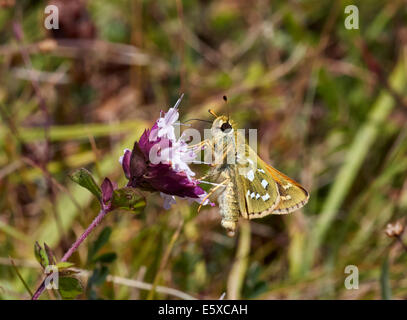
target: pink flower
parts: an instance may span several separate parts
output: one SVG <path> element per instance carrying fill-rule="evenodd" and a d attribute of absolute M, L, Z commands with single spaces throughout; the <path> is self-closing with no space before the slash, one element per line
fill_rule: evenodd
<path fill-rule="evenodd" d="M 171 146 L 166 148 L 162 150 L 160 156 L 163 162 L 171 163 L 173 169 L 178 172 L 185 172 L 185 173 L 190 181 L 191 177 L 196 175 L 189 167 L 188 164 L 195 160 L 196 154 L 192 150 L 188 150 L 186 142 L 180 139 L 177 141 L 173 142 Z"/>
<path fill-rule="evenodd" d="M 159 118 L 151 129 L 144 132 L 139 141 L 135 143 L 132 151 L 126 149 L 123 155 L 120 159 L 125 175 L 129 179 L 128 186 L 148 191 L 158 191 L 164 199 L 164 208 L 169 209 L 175 202 L 175 196 L 201 203 L 207 194 L 199 185 L 199 181 L 192 178 L 195 174 L 188 166 L 196 157 L 195 153 L 188 149 L 186 142 L 181 139 L 176 140 L 173 126 L 179 117 L 178 110 L 178 106 L 182 97 L 177 102 L 175 106 L 168 111 L 164 116 Z M 210 200 L 205 200 L 204 205 L 208 204 Z"/>

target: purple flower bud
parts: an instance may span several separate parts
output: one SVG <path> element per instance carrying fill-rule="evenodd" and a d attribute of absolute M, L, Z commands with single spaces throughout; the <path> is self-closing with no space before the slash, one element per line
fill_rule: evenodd
<path fill-rule="evenodd" d="M 113 192 L 115 188 L 113 184 L 110 180 L 110 179 L 106 177 L 103 181 L 101 186 L 102 194 L 102 201 L 104 205 L 108 204 L 111 199 L 112 199 L 113 193 Z"/>
<path fill-rule="evenodd" d="M 126 177 L 127 178 L 129 179 L 130 177 L 130 163 L 131 155 L 132 151 L 129 149 L 125 149 L 124 152 L 123 157 L 122 155 L 119 159 L 119 161 L 121 164 Z"/>

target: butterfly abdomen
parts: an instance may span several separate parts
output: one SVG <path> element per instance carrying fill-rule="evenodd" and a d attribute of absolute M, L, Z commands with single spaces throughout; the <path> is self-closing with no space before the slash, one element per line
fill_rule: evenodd
<path fill-rule="evenodd" d="M 237 202 L 236 191 L 233 182 L 228 182 L 223 192 L 219 195 L 218 200 L 220 210 L 220 214 L 222 219 L 221 224 L 224 228 L 228 230 L 228 235 L 231 236 L 235 235 L 236 226 L 240 213 L 239 207 L 239 203 Z"/>

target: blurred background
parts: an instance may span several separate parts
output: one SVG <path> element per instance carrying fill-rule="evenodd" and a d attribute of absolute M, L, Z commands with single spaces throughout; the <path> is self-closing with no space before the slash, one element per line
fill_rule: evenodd
<path fill-rule="evenodd" d="M 258 152 L 263 159 L 305 186 L 311 193 L 309 203 L 301 210 L 287 216 L 272 216 L 242 224 L 236 238 L 229 238 L 221 227 L 218 208 L 205 208 L 198 214 L 196 205 L 181 200 L 169 211 L 164 211 L 159 194 L 146 194 L 147 206 L 141 214 L 110 213 L 70 259 L 80 271 L 78 275 L 85 289 L 78 299 L 218 299 L 225 291 L 227 298 L 260 299 L 402 299 L 407 297 L 406 254 L 402 233 L 385 234 L 387 224 L 399 221 L 403 227 L 407 208 L 407 101 L 405 97 L 407 66 L 407 2 L 403 0 L 338 1 L 320 0 L 249 1 L 239 0 L 119 0 L 66 1 L 0 0 L 0 299 L 28 299 L 42 279 L 43 273 L 34 256 L 34 241 L 47 244 L 59 259 L 97 214 L 100 206 L 88 191 L 73 184 L 67 175 L 85 166 L 100 184 L 105 175 L 123 185 L 127 183 L 117 158 L 158 118 L 159 112 L 173 105 L 181 93 L 185 93 L 181 108 L 181 121 L 190 118 L 212 119 L 207 110 L 226 113 L 222 95 L 228 95 L 231 117 L 243 128 L 258 128 Z M 44 27 L 45 9 L 50 3 L 59 7 L 59 30 L 48 30 Z M 348 30 L 345 26 L 345 7 L 352 4 L 359 8 L 359 29 Z M 358 289 L 345 289 L 346 269 L 349 264 L 358 267 Z M 59 299 L 58 295 L 48 291 L 41 299 Z M 194 122 L 193 127 L 203 130 L 209 124 Z M 206 167 L 196 165 L 195 170 L 203 175 Z"/>

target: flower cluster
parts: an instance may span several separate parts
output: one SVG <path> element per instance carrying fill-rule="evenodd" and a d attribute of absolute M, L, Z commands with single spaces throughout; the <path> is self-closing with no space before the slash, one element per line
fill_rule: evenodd
<path fill-rule="evenodd" d="M 201 203 L 207 194 L 199 185 L 198 181 L 192 178 L 196 174 L 189 168 L 189 164 L 195 160 L 196 155 L 193 151 L 188 149 L 186 143 L 182 138 L 176 139 L 175 132 L 175 126 L 179 117 L 178 108 L 182 96 L 173 108 L 170 108 L 168 112 L 161 116 L 150 130 L 145 130 L 139 141 L 134 144 L 133 150 L 126 149 L 123 156 L 119 160 L 122 165 L 125 175 L 129 179 L 128 186 L 148 191 L 159 191 L 164 200 L 164 208 L 169 209 L 175 202 L 175 196 L 176 196 Z M 209 200 L 206 199 L 203 204 L 210 204 Z"/>

